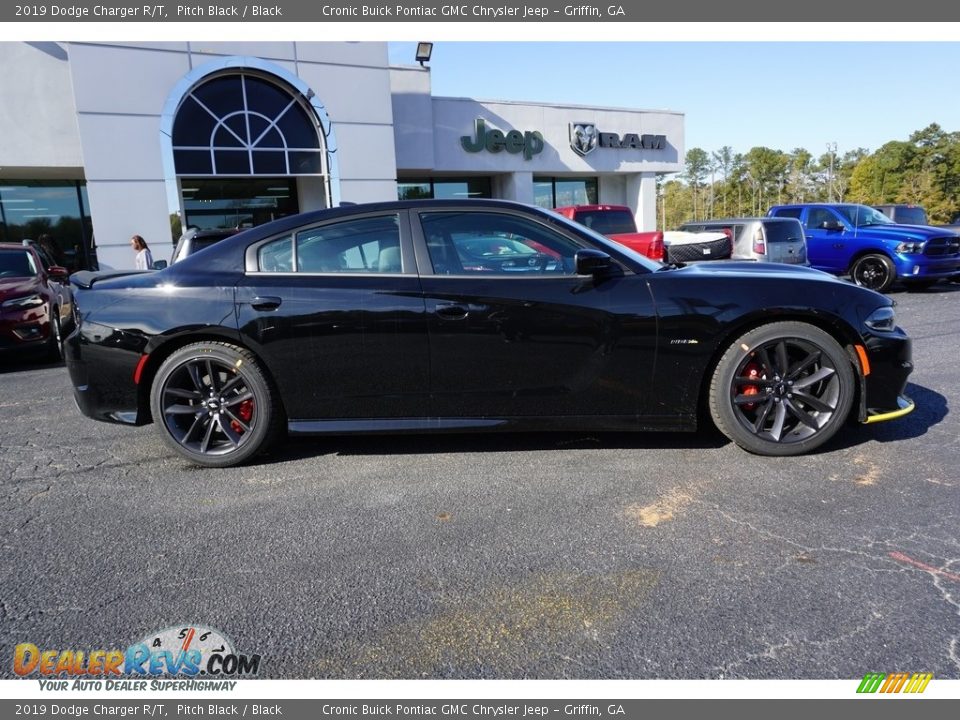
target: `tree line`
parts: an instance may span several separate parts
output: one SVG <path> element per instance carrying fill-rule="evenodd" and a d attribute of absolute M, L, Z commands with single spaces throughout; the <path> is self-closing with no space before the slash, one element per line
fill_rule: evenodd
<path fill-rule="evenodd" d="M 946 132 L 936 123 L 911 134 L 908 140 L 888 142 L 872 153 L 864 148 L 839 151 L 835 143 L 828 144 L 826 152 L 816 157 L 803 147 L 787 152 L 759 146 L 738 154 L 729 145 L 712 152 L 696 147 L 687 150 L 683 171 L 678 178 L 658 177 L 658 216 L 660 228 L 671 229 L 687 221 L 719 217 L 764 215 L 771 205 L 801 202 L 854 202 L 867 204 L 898 203 L 922 205 L 928 212 L 931 224 L 948 224 L 960 215 L 960 132 Z"/>

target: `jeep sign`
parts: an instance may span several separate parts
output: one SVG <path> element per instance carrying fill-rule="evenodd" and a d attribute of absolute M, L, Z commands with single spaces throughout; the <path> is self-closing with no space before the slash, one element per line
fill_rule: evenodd
<path fill-rule="evenodd" d="M 492 153 L 497 153 L 504 150 L 512 154 L 522 153 L 525 160 L 529 160 L 544 150 L 544 137 L 539 131 L 525 131 L 511 130 L 506 133 L 497 129 L 487 129 L 483 118 L 477 118 L 475 122 L 475 137 L 461 136 L 461 144 L 464 150 L 471 153 L 476 153 L 485 150 Z"/>

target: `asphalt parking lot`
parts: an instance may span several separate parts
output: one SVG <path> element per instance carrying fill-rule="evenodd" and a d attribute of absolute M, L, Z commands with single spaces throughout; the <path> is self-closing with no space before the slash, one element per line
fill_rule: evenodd
<path fill-rule="evenodd" d="M 151 427 L 133 429 L 87 421 L 75 408 L 64 367 L 5 361 L 0 365 L 0 484 L 4 577 L 0 590 L 0 675 L 12 676 L 13 646 L 24 641 L 48 648 L 122 648 L 161 628 L 193 622 L 219 629 L 243 652 L 262 654 L 260 676 L 299 678 L 447 678 L 858 678 L 869 672 L 932 672 L 935 677 L 960 677 L 960 422 L 951 410 L 960 380 L 960 284 L 916 293 L 895 292 L 899 322 L 913 336 L 915 369 L 908 389 L 919 409 L 897 422 L 848 429 L 815 456 L 780 459 L 750 456 L 716 434 L 564 435 L 362 438 L 288 442 L 259 465 L 223 470 L 197 469 L 171 456 Z"/>

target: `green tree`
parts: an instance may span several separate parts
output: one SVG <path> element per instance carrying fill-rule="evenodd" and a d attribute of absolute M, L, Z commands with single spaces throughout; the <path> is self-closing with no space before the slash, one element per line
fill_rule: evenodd
<path fill-rule="evenodd" d="M 683 176 L 692 191 L 692 211 L 693 219 L 699 219 L 697 202 L 698 190 L 702 185 L 709 170 L 709 156 L 707 152 L 700 148 L 695 147 L 687 151 L 685 158 L 685 167 Z"/>

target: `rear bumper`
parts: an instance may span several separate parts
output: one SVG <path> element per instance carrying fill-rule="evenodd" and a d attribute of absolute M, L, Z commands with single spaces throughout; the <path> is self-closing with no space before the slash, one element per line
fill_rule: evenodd
<path fill-rule="evenodd" d="M 138 389 L 133 380 L 133 373 L 140 354 L 131 352 L 119 356 L 115 348 L 110 352 L 104 352 L 101 346 L 89 342 L 79 330 L 75 330 L 64 342 L 64 359 L 71 381 L 75 401 L 81 413 L 91 418 L 107 422 L 134 425 L 141 425 L 150 422 L 150 418 L 143 418 L 138 406 Z M 117 378 L 129 378 L 129 382 L 117 382 Z"/>

